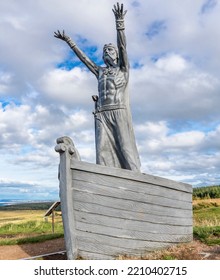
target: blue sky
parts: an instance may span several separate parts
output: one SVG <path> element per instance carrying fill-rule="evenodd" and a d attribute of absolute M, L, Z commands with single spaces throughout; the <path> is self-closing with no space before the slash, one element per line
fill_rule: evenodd
<path fill-rule="evenodd" d="M 57 138 L 64 135 L 71 136 L 83 160 L 95 163 L 94 125 L 92 112 L 94 105 L 90 96 L 97 94 L 97 80 L 77 59 L 66 44 L 53 37 L 53 32 L 58 29 L 63 30 L 81 47 L 86 54 L 98 64 L 102 64 L 102 49 L 104 44 L 111 42 L 116 44 L 116 36 L 114 16 L 111 10 L 116 1 L 108 0 L 37 0 L 9 0 L 0 2 L 0 31 L 3 35 L 0 44 L 0 146 L 1 153 L 0 164 L 0 199 L 58 199 L 59 185 L 57 174 L 59 156 L 54 150 Z M 220 78 L 220 48 L 218 42 L 220 35 L 220 2 L 216 0 L 153 0 L 123 0 L 124 5 L 128 12 L 126 16 L 126 32 L 128 53 L 131 67 L 130 72 L 130 96 L 134 128 L 143 172 L 189 183 L 194 186 L 220 184 Z"/>

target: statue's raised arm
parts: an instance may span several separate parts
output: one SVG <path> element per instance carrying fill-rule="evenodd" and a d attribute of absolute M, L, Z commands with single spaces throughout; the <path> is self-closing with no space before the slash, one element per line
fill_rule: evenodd
<path fill-rule="evenodd" d="M 127 10 L 124 11 L 124 7 L 123 4 L 119 5 L 121 4 L 117 3 L 112 10 L 115 16 L 116 23 L 117 37 L 117 43 L 119 54 L 119 66 L 122 70 L 127 71 L 128 71 L 129 65 L 127 53 L 126 48 L 126 39 L 124 30 L 125 30 L 124 18 L 127 12 Z"/>
<path fill-rule="evenodd" d="M 62 33 L 58 30 L 57 32 L 54 32 L 54 37 L 55 37 L 62 40 L 66 42 L 78 57 L 89 69 L 97 78 L 98 76 L 99 69 L 98 67 L 91 59 L 87 57 L 85 53 L 81 51 L 79 47 L 76 44 L 70 37 L 66 35 L 64 29 Z"/>

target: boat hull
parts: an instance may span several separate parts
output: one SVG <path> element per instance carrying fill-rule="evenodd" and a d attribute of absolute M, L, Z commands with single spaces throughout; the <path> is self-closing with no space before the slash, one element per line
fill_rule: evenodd
<path fill-rule="evenodd" d="M 174 181 L 163 178 L 122 169 L 108 167 L 89 163 L 81 161 L 74 154 L 70 155 L 68 147 L 61 153 L 61 158 L 59 171 L 61 204 L 67 253 L 68 259 L 75 259 L 81 257 L 85 259 L 114 259 L 122 255 L 141 257 L 149 252 L 169 247 L 175 244 L 192 241 L 192 186 L 187 184 Z"/>

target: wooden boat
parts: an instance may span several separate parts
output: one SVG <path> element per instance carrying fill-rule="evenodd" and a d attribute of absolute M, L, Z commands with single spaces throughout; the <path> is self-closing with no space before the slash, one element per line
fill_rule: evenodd
<path fill-rule="evenodd" d="M 59 178 L 60 182 L 60 195 L 66 247 L 68 259 L 76 259 L 80 257 L 87 259 L 115 259 L 118 255 L 140 256 L 150 252 L 184 242 L 190 242 L 192 239 L 192 186 L 184 183 L 177 182 L 163 178 L 122 169 L 108 167 L 89 163 L 81 161 L 78 153 L 72 141 L 68 136 L 57 139 L 57 145 L 55 150 L 60 153 Z"/>

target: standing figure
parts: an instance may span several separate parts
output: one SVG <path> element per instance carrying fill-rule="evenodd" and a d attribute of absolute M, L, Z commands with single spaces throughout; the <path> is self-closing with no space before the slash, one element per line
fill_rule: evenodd
<path fill-rule="evenodd" d="M 95 110 L 94 114 L 95 120 L 96 159 L 96 163 L 102 165 L 121 168 L 136 171 L 140 171 L 140 161 L 136 145 L 135 140 L 130 109 L 128 90 L 129 72 L 129 65 L 126 48 L 126 39 L 124 29 L 124 17 L 127 11 L 123 11 L 123 4 L 119 5 L 118 3 L 114 7 L 113 11 L 116 20 L 117 40 L 117 48 L 111 43 L 104 45 L 103 52 L 103 59 L 107 67 L 101 67 L 97 65 L 84 54 L 65 32 L 61 33 L 60 31 L 55 32 L 55 37 L 64 40 L 70 47 L 78 57 L 96 77 L 98 81 L 98 96 L 92 96 L 95 103 Z"/>

